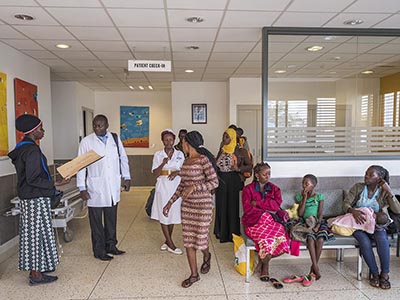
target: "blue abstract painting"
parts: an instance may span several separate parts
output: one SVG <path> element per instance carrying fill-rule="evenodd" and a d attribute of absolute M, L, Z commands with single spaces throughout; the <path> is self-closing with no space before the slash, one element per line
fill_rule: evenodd
<path fill-rule="evenodd" d="M 149 148 L 149 115 L 150 111 L 148 106 L 120 106 L 120 135 L 122 142 L 125 147 L 132 147 Z"/>

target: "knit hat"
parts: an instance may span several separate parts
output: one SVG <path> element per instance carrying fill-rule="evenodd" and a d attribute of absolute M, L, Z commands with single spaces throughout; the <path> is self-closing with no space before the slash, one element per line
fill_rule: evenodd
<path fill-rule="evenodd" d="M 33 115 L 25 114 L 18 117 L 15 122 L 16 128 L 19 132 L 20 131 L 26 135 L 34 131 L 41 125 L 42 125 L 42 121 L 37 117 Z"/>

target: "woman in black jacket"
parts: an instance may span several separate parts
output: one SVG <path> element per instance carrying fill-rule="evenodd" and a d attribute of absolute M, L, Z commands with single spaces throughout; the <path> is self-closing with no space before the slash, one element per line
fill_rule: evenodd
<path fill-rule="evenodd" d="M 58 277 L 45 274 L 47 272 L 54 271 L 56 266 L 59 262 L 55 240 L 52 228 L 50 198 L 54 196 L 56 191 L 55 186 L 48 169 L 46 157 L 42 153 L 36 142 L 43 138 L 44 132 L 41 120 L 35 116 L 31 115 L 22 115 L 16 119 L 16 129 L 24 133 L 24 139 L 16 145 L 15 149 L 8 154 L 16 168 L 18 182 L 17 185 L 17 191 L 21 207 L 20 230 L 19 265 L 19 270 L 30 270 L 29 283 L 32 285 L 54 282 Z"/>

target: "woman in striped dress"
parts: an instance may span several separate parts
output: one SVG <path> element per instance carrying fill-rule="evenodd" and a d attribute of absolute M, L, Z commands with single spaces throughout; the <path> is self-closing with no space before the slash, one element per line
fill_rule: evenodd
<path fill-rule="evenodd" d="M 19 263 L 19 270 L 30 271 L 29 278 L 30 285 L 34 285 L 54 282 L 58 276 L 51 276 L 44 273 L 54 271 L 59 261 L 51 221 L 51 215 L 50 198 L 55 195 L 56 190 L 48 169 L 47 161 L 36 142 L 43 138 L 44 132 L 40 119 L 32 115 L 22 115 L 16 119 L 16 129 L 24 133 L 24 139 L 16 145 L 15 149 L 8 154 L 15 166 L 18 180 L 17 187 L 17 191 L 21 207 L 20 232 Z"/>
<path fill-rule="evenodd" d="M 182 197 L 181 212 L 183 239 L 191 272 L 191 276 L 182 282 L 182 287 L 187 288 L 200 279 L 197 268 L 196 251 L 201 250 L 203 254 L 203 261 L 200 271 L 203 274 L 209 273 L 210 267 L 211 255 L 209 251 L 208 238 L 210 224 L 212 220 L 212 193 L 218 186 L 215 159 L 211 153 L 203 146 L 204 141 L 201 134 L 196 131 L 188 132 L 182 143 L 184 152 L 188 155 L 180 171 L 181 181 L 175 193 L 164 207 L 163 212 L 166 217 L 173 203 L 180 197 Z"/>

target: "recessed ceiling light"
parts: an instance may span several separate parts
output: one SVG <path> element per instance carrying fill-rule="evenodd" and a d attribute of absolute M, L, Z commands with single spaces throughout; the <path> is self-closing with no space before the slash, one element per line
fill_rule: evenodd
<path fill-rule="evenodd" d="M 335 60 L 340 60 L 342 58 L 340 56 L 336 56 L 332 58 Z"/>
<path fill-rule="evenodd" d="M 66 49 L 71 48 L 71 46 L 66 44 L 58 44 L 54 47 L 56 47 L 60 49 Z"/>
<path fill-rule="evenodd" d="M 104 75 L 100 75 L 102 74 L 98 75 L 99 78 L 104 78 Z"/>
<path fill-rule="evenodd" d="M 131 85 L 129 85 L 129 88 L 132 90 L 134 90 L 134 87 Z"/>
<path fill-rule="evenodd" d="M 153 87 L 150 85 L 147 87 L 151 90 L 153 90 Z"/>
<path fill-rule="evenodd" d="M 330 71 L 329 74 L 337 74 L 337 72 L 335 71 Z"/>
<path fill-rule="evenodd" d="M 144 87 L 140 85 L 137 87 L 141 90 L 144 90 Z"/>
<path fill-rule="evenodd" d="M 187 69 L 184 71 L 187 73 L 193 73 L 194 71 L 195 70 Z"/>
<path fill-rule="evenodd" d="M 375 72 L 372 70 L 367 70 L 360 72 L 363 74 L 370 75 L 368 74 L 372 74 Z"/>
<path fill-rule="evenodd" d="M 352 26 L 359 25 L 363 23 L 364 23 L 364 21 L 360 19 L 355 19 L 353 20 L 347 20 L 343 22 L 344 25 L 348 25 Z"/>
<path fill-rule="evenodd" d="M 92 68 L 88 69 L 88 72 L 94 72 L 96 71 Z"/>
<path fill-rule="evenodd" d="M 286 73 L 286 70 L 277 70 L 273 73 L 280 74 Z"/>
<path fill-rule="evenodd" d="M 312 52 L 316 52 L 321 50 L 325 47 L 321 46 L 316 45 L 306 48 L 306 50 Z"/>
<path fill-rule="evenodd" d="M 298 66 L 294 64 L 290 64 L 292 65 L 287 65 L 287 67 L 288 69 L 295 68 Z"/>
<path fill-rule="evenodd" d="M 329 40 L 333 40 L 337 37 L 335 36 L 326 36 L 325 35 L 324 40 L 331 41 Z"/>
<path fill-rule="evenodd" d="M 186 18 L 186 22 L 187 21 L 191 23 L 200 23 L 204 21 L 205 20 L 201 17 L 195 16 L 194 17 L 190 17 Z"/>
<path fill-rule="evenodd" d="M 187 48 L 185 49 L 192 50 L 198 50 L 199 48 L 199 46 L 191 45 L 184 48 Z"/>
<path fill-rule="evenodd" d="M 34 17 L 29 15 L 23 14 L 17 14 L 13 16 L 15 17 L 15 18 L 26 21 L 30 21 L 35 19 Z"/>

